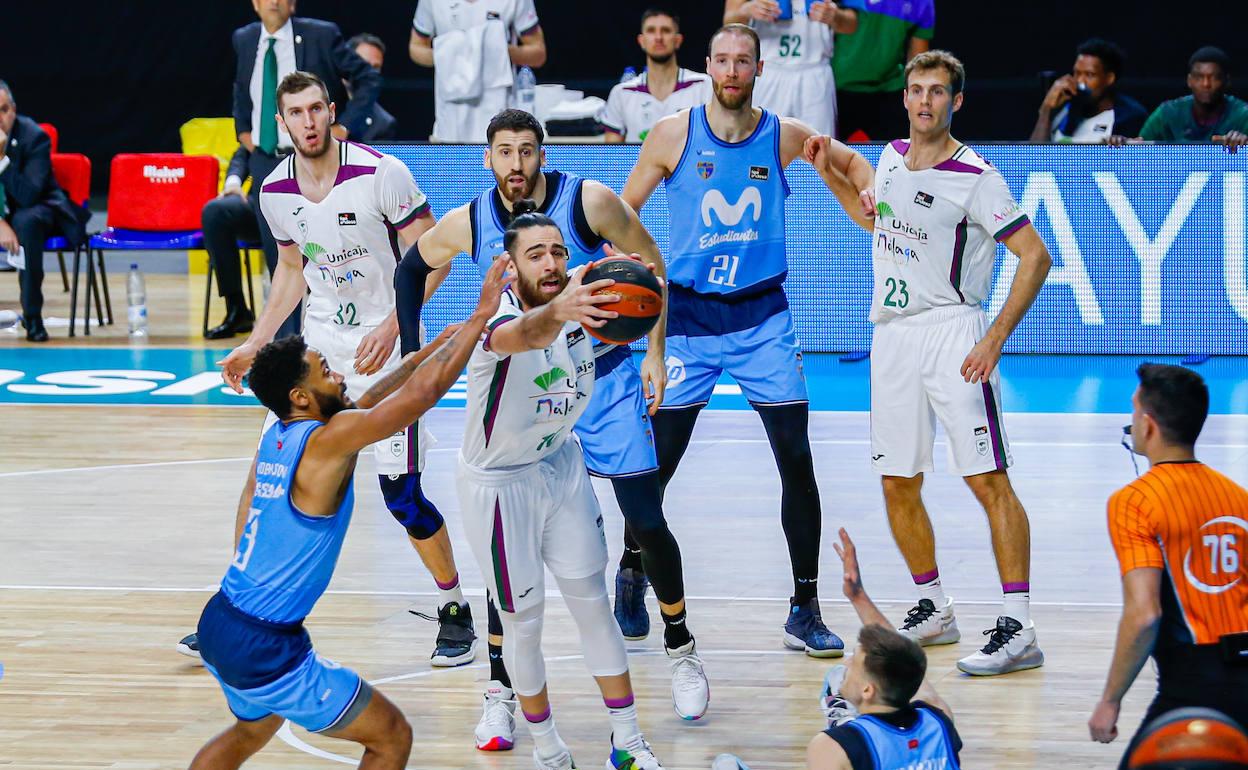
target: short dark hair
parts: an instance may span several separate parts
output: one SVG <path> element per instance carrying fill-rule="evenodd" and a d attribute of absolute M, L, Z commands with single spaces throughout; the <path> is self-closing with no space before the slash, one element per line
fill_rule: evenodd
<path fill-rule="evenodd" d="M 1146 363 L 1136 368 L 1140 383 L 1140 400 L 1143 410 L 1156 421 L 1165 440 L 1174 444 L 1190 447 L 1195 445 L 1208 414 L 1209 404 L 1209 393 L 1206 383 L 1198 373 L 1181 366 Z"/>
<path fill-rule="evenodd" d="M 535 134 L 538 146 L 543 144 L 545 135 L 541 122 L 536 119 L 534 115 L 520 109 L 504 109 L 493 117 L 487 127 L 487 144 L 492 144 L 493 139 L 498 131 L 507 130 L 518 132 L 525 131 L 530 131 Z"/>
<path fill-rule="evenodd" d="M 643 29 L 645 24 L 650 18 L 658 16 L 666 16 L 672 19 L 677 31 L 680 32 L 680 17 L 675 13 L 665 8 L 659 7 L 649 7 L 642 13 L 640 22 Z"/>
<path fill-rule="evenodd" d="M 1222 72 L 1223 77 L 1228 77 L 1231 73 L 1231 61 L 1229 55 L 1219 48 L 1214 46 L 1204 46 L 1195 51 L 1189 59 L 1188 68 L 1189 73 L 1197 63 L 1212 63 L 1218 65 Z"/>
<path fill-rule="evenodd" d="M 384 56 L 386 52 L 386 47 L 384 41 L 378 36 L 372 33 L 362 32 L 348 40 L 347 45 L 352 51 L 362 44 L 367 44 L 378 48 Z"/>
<path fill-rule="evenodd" d="M 285 95 L 298 93 L 312 87 L 320 88 L 325 104 L 331 103 L 328 90 L 324 82 L 315 74 L 302 71 L 295 71 L 285 76 L 278 86 L 276 94 L 276 101 L 279 113 L 282 111 L 282 99 Z"/>
<path fill-rule="evenodd" d="M 1103 68 L 1108 73 L 1113 73 L 1117 76 L 1121 76 L 1126 59 L 1126 55 L 1123 49 L 1115 43 L 1101 38 L 1091 38 L 1079 45 L 1076 52 L 1077 56 L 1083 55 L 1092 56 L 1100 60 Z"/>
<path fill-rule="evenodd" d="M 909 76 L 914 72 L 924 72 L 936 69 L 944 69 L 949 76 L 952 95 L 962 93 L 965 83 L 965 69 L 961 61 L 948 51 L 936 49 L 924 52 L 916 55 L 907 63 L 904 69 L 904 82 L 908 88 Z"/>
<path fill-rule="evenodd" d="M 513 204 L 512 218 L 503 236 L 503 246 L 505 251 L 510 252 L 520 232 L 526 229 L 545 226 L 558 228 L 557 224 L 548 216 L 537 211 L 537 205 L 532 199 L 523 199 Z"/>
<path fill-rule="evenodd" d="M 739 23 L 732 23 L 720 27 L 711 37 L 708 43 L 707 56 L 711 56 L 714 41 L 722 34 L 733 34 L 742 35 L 750 38 L 754 44 L 756 62 L 761 59 L 761 44 L 760 39 L 756 31 L 748 25 Z"/>
<path fill-rule="evenodd" d="M 858 643 L 864 656 L 864 667 L 879 690 L 881 700 L 890 707 L 901 708 L 909 704 L 919 689 L 925 676 L 927 661 L 922 649 L 916 642 L 892 629 L 878 624 L 869 624 L 862 627 L 858 635 Z"/>
<path fill-rule="evenodd" d="M 262 404 L 281 419 L 289 417 L 291 411 L 290 390 L 306 379 L 311 370 L 305 357 L 308 349 L 306 342 L 301 336 L 289 336 L 267 344 L 257 354 L 248 375 L 248 386 Z"/>
<path fill-rule="evenodd" d="M 8 93 L 10 101 L 14 104 L 16 104 L 16 100 L 12 90 L 8 83 L 2 79 L 0 79 L 0 89 Z"/>

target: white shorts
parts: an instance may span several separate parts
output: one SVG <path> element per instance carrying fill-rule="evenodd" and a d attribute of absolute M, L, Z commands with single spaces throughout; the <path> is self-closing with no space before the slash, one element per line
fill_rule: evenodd
<path fill-rule="evenodd" d="M 755 80 L 753 104 L 785 117 L 797 118 L 810 126 L 819 134 L 835 136 L 836 116 L 836 96 L 834 75 L 830 66 L 819 66 L 794 69 L 764 68 L 764 74 Z"/>
<path fill-rule="evenodd" d="M 999 367 L 992 372 L 987 382 L 966 383 L 959 371 L 966 357 L 985 332 L 987 323 L 983 310 L 968 306 L 938 307 L 875 325 L 871 353 L 871 452 L 873 468 L 882 475 L 908 477 L 931 471 L 936 419 L 940 421 L 947 435 L 949 467 L 956 475 L 967 476 L 1008 468 L 1012 462 L 1002 420 Z"/>
<path fill-rule="evenodd" d="M 379 372 L 367 376 L 354 373 L 355 352 L 363 337 L 373 330 L 369 327 L 351 327 L 349 332 L 342 328 L 318 324 L 305 324 L 303 337 L 309 346 L 325 355 L 331 370 L 344 375 L 348 396 L 353 399 L 360 398 L 375 381 L 393 370 L 402 358 L 397 343 L 390 357 Z M 436 442 L 420 420 L 418 422 L 372 445 L 377 475 L 397 475 L 423 472 L 427 451 Z M 265 431 L 276 419 L 271 413 L 265 425 Z"/>
<path fill-rule="evenodd" d="M 545 599 L 544 566 L 558 578 L 575 579 L 588 577 L 605 570 L 608 558 L 601 511 L 590 481 L 580 446 L 570 437 L 558 451 L 531 465 L 512 470 L 493 471 L 474 468 L 460 460 L 457 473 L 457 489 L 465 533 L 491 595 L 499 610 L 515 613 L 538 605 Z"/>

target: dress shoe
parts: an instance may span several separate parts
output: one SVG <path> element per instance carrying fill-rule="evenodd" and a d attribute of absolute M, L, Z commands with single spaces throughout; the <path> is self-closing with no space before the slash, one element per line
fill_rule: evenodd
<path fill-rule="evenodd" d="M 254 318 L 251 312 L 244 308 L 230 308 L 222 324 L 207 331 L 204 338 L 212 340 L 231 338 L 237 334 L 249 332 L 253 329 Z"/>
<path fill-rule="evenodd" d="M 46 342 L 50 339 L 48 333 L 42 321 L 41 317 L 35 317 L 24 322 L 26 330 L 26 340 L 32 342 Z"/>

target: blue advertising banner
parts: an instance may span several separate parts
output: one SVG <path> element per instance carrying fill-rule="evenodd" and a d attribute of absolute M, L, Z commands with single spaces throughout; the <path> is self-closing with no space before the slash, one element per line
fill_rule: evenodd
<path fill-rule="evenodd" d="M 1052 252 L 1054 266 L 1038 300 L 1005 348 L 1009 352 L 1159 354 L 1248 354 L 1248 267 L 1245 249 L 1245 189 L 1248 158 L 1205 146 L 1077 146 L 985 145 L 974 148 L 999 169 Z M 786 287 L 804 349 L 814 352 L 868 350 L 872 331 L 867 318 L 871 292 L 870 236 L 850 221 L 814 172 L 799 160 L 787 171 L 792 190 L 786 206 L 789 270 Z M 403 159 L 428 195 L 439 217 L 495 183 L 479 146 L 429 145 L 384 145 L 377 148 Z M 637 146 L 547 146 L 548 166 L 598 180 L 620 192 L 637 155 Z M 424 315 L 431 332 L 466 316 L 475 302 L 478 283 L 475 266 L 461 258 Z M 642 219 L 665 254 L 671 238 L 665 191 L 662 185 L 642 211 Z M 994 316 L 1006 299 L 1017 261 L 1001 246 L 987 310 Z M 874 164 L 880 146 L 857 147 Z"/>

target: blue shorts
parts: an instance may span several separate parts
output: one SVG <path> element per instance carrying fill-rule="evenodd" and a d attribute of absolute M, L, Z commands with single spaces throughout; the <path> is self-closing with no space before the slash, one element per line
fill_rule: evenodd
<path fill-rule="evenodd" d="M 609 478 L 634 476 L 656 471 L 658 466 L 652 430 L 639 369 L 627 346 L 620 346 L 603 354 L 596 359 L 594 392 L 586 409 L 574 427 L 582 447 L 587 468 L 592 475 Z"/>
<path fill-rule="evenodd" d="M 662 408 L 682 408 L 707 405 L 721 373 L 726 371 L 736 381 L 751 404 L 757 407 L 807 403 L 808 398 L 800 348 L 786 297 L 780 287 L 744 299 L 727 301 L 672 285 L 669 289 L 669 308 L 667 338 L 668 384 Z"/>

